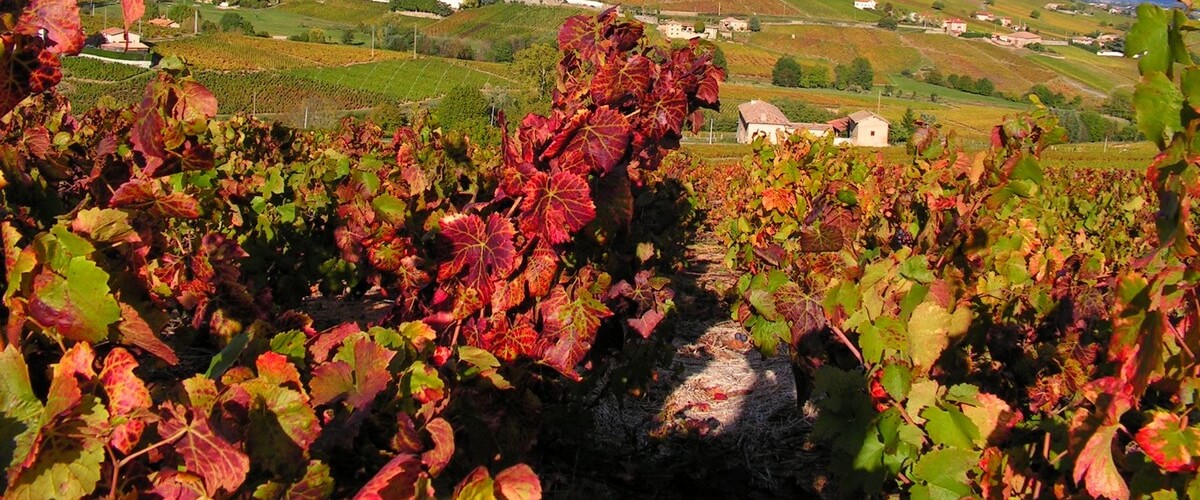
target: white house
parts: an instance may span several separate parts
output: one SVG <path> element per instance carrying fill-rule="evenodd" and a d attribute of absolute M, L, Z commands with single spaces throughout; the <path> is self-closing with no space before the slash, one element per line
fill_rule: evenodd
<path fill-rule="evenodd" d="M 966 22 L 958 18 L 950 18 L 943 21 L 941 26 L 946 32 L 955 36 L 959 36 L 967 31 L 967 27 Z"/>
<path fill-rule="evenodd" d="M 843 141 L 855 146 L 872 147 L 887 147 L 890 122 L 872 112 L 861 110 L 847 116 L 828 122 L 835 134 L 835 144 Z"/>
<path fill-rule="evenodd" d="M 1106 51 L 1100 51 L 1095 54 L 1103 57 L 1124 57 L 1124 53 L 1122 52 L 1108 50 Z"/>
<path fill-rule="evenodd" d="M 704 31 L 700 33 L 696 32 L 693 25 L 684 24 L 677 21 L 670 21 L 657 26 L 658 30 L 662 33 L 664 37 L 672 39 L 680 39 L 689 40 L 699 38 L 711 40 L 715 40 L 718 35 L 718 30 L 714 27 L 706 27 Z"/>
<path fill-rule="evenodd" d="M 140 34 L 129 32 L 127 41 L 124 28 L 111 27 L 105 29 L 100 32 L 102 39 L 100 46 L 101 49 L 115 52 L 147 52 L 150 47 L 140 41 Z"/>
<path fill-rule="evenodd" d="M 754 100 L 738 106 L 738 132 L 737 138 L 739 143 L 749 143 L 759 136 L 763 136 L 772 144 L 777 143 L 796 133 L 804 133 L 814 137 L 823 137 L 832 135 L 834 144 L 844 144 L 869 147 L 884 147 L 888 145 L 889 122 L 876 114 L 866 111 L 859 111 L 847 116 L 825 123 L 810 123 L 792 122 L 775 106 L 764 101 Z"/>
<path fill-rule="evenodd" d="M 1044 41 L 1041 36 L 1033 33 L 1020 31 L 1018 32 L 996 35 L 994 42 L 1000 45 L 1014 46 L 1019 48 L 1023 48 L 1034 43 L 1041 43 Z"/>
<path fill-rule="evenodd" d="M 995 20 L 996 16 L 990 13 L 986 12 L 978 12 L 973 15 L 976 20 L 991 22 Z"/>
<path fill-rule="evenodd" d="M 854 0 L 854 8 L 861 10 L 875 10 L 877 4 L 875 0 Z"/>
<path fill-rule="evenodd" d="M 720 26 L 724 29 L 731 32 L 744 32 L 749 30 L 749 21 L 731 17 L 728 17 L 720 20 Z"/>
<path fill-rule="evenodd" d="M 739 105 L 738 110 L 739 115 L 737 139 L 739 143 L 750 143 L 758 136 L 764 136 L 769 143 L 775 144 L 795 133 L 801 131 L 815 137 L 821 137 L 831 133 L 833 129 L 831 125 L 822 123 L 802 123 L 790 121 L 776 106 L 764 101 L 754 100 Z"/>

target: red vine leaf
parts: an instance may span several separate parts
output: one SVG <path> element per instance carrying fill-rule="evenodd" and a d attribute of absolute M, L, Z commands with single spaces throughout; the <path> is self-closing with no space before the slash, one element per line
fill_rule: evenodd
<path fill-rule="evenodd" d="M 416 482 L 421 473 L 421 462 L 415 455 L 407 454 L 399 454 L 391 460 L 372 477 L 354 497 L 355 500 L 380 500 L 402 498 L 417 498 Z"/>
<path fill-rule="evenodd" d="M 576 130 L 571 141 L 567 146 L 564 154 L 577 150 L 591 166 L 592 171 L 605 174 L 611 171 L 625 155 L 630 141 L 631 127 L 625 116 L 618 111 L 606 106 L 601 106 L 589 115 L 586 122 Z"/>
<path fill-rule="evenodd" d="M 497 495 L 501 500 L 535 500 L 542 498 L 542 490 L 538 476 L 527 464 L 517 464 L 504 470 L 497 474 L 494 481 Z"/>
<path fill-rule="evenodd" d="M 1094 497 L 1099 497 L 1103 496 L 1113 500 L 1126 500 L 1131 496 L 1123 478 L 1115 465 L 1112 454 L 1112 449 L 1116 431 L 1120 428 L 1119 424 L 1100 426 L 1088 439 L 1076 459 L 1073 476 L 1076 483 L 1085 482 L 1088 493 Z"/>
<path fill-rule="evenodd" d="M 314 407 L 344 400 L 358 411 L 365 410 L 380 392 L 387 388 L 392 379 L 387 367 L 395 353 L 371 340 L 365 334 L 359 333 L 349 337 L 338 352 L 330 362 L 317 366 L 313 371 L 313 378 L 310 384 L 311 395 Z"/>
<path fill-rule="evenodd" d="M 594 101 L 602 105 L 621 106 L 626 99 L 639 99 L 649 90 L 652 60 L 640 55 L 633 55 L 627 60 L 620 60 L 614 61 L 599 69 L 591 83 L 591 94 Z"/>
<path fill-rule="evenodd" d="M 46 30 L 46 37 L 50 42 L 46 50 L 55 55 L 76 55 L 83 48 L 84 34 L 81 24 L 78 3 L 74 0 L 32 0 L 25 8 L 17 25 L 12 31 L 33 37 L 38 36 L 41 29 Z"/>
<path fill-rule="evenodd" d="M 126 32 L 128 32 L 133 22 L 137 21 L 144 15 L 145 7 L 143 0 L 121 0 L 122 10 L 124 21 L 124 27 Z"/>
<path fill-rule="evenodd" d="M 178 357 L 172 348 L 157 337 L 151 327 L 132 306 L 122 302 L 120 306 L 121 310 L 121 321 L 118 325 L 118 333 L 119 339 L 122 344 L 138 347 L 155 356 L 173 366 L 179 363 Z"/>
<path fill-rule="evenodd" d="M 444 217 L 441 222 L 442 233 L 453 245 L 453 259 L 441 265 L 437 278 L 444 280 L 458 275 L 465 270 L 464 284 L 490 290 L 490 280 L 508 274 L 516 265 L 516 252 L 513 242 L 515 231 L 510 221 L 493 212 L 485 222 L 476 214 L 467 215 L 459 214 Z"/>
<path fill-rule="evenodd" d="M 570 240 L 570 233 L 583 228 L 595 217 L 595 207 L 592 201 L 589 187 L 583 178 L 570 172 L 561 171 L 550 175 L 540 172 L 534 175 L 526 186 L 526 198 L 522 205 L 521 224 L 522 231 L 532 234 L 541 234 L 551 244 L 561 244 Z"/>
<path fill-rule="evenodd" d="M 549 293 L 553 285 L 557 272 L 558 256 L 552 249 L 538 246 L 527 260 L 527 266 L 522 276 L 528 288 L 529 295 L 533 297 L 543 297 Z"/>
<path fill-rule="evenodd" d="M 1164 470 L 1170 472 L 1191 472 L 1196 470 L 1196 458 L 1200 456 L 1200 428 L 1186 425 L 1186 421 L 1170 412 L 1155 411 L 1151 421 L 1138 432 L 1135 439 L 1138 444 L 1149 457 Z"/>
<path fill-rule="evenodd" d="M 595 21 L 589 16 L 571 16 L 566 20 L 561 28 L 557 38 L 560 50 L 564 52 L 578 52 L 580 58 L 588 58 L 596 48 Z"/>
<path fill-rule="evenodd" d="M 586 355 L 590 349 L 601 321 L 612 314 L 605 305 L 592 296 L 587 289 L 580 287 L 575 298 L 570 298 L 562 288 L 556 288 L 540 306 L 540 310 L 547 334 L 554 342 L 543 354 L 544 361 L 550 366 L 566 376 L 576 380 L 580 378 L 575 367 Z"/>
<path fill-rule="evenodd" d="M 166 411 L 165 419 L 160 422 L 158 432 L 164 439 L 177 435 L 182 436 L 174 443 L 174 448 L 186 465 L 188 471 L 196 473 L 203 478 L 209 495 L 214 496 L 221 490 L 232 493 L 243 483 L 249 470 L 249 458 L 229 440 L 215 432 L 211 425 L 206 411 L 182 406 L 167 402 L 164 407 Z"/>
<path fill-rule="evenodd" d="M 428 469 L 429 473 L 435 476 L 439 474 L 450 461 L 454 453 L 455 445 L 453 429 L 447 421 L 441 418 L 435 418 L 426 425 L 425 430 L 429 433 L 433 443 L 433 448 L 423 453 L 421 459 Z"/>
<path fill-rule="evenodd" d="M 117 424 L 113 430 L 110 442 L 113 447 L 125 454 L 130 453 L 138 442 L 146 425 L 145 419 L 141 412 L 150 408 L 152 404 L 149 392 L 144 383 L 133 371 L 139 365 L 132 355 L 123 348 L 115 348 L 106 357 L 100 375 L 101 383 L 108 397 L 108 408 L 110 416 L 124 419 L 123 423 Z"/>
<path fill-rule="evenodd" d="M 485 333 L 487 349 L 502 361 L 512 362 L 521 356 L 533 354 L 536 350 L 538 338 L 537 333 L 532 326 L 526 321 L 518 319 L 512 325 L 504 324 L 498 324 L 493 331 Z"/>

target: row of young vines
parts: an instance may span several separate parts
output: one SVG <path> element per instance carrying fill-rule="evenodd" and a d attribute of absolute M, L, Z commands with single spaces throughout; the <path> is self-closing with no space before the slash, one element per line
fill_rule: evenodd
<path fill-rule="evenodd" d="M 673 49 L 647 45 L 641 24 L 621 21 L 614 11 L 568 19 L 558 39 L 562 54 L 550 116 L 528 115 L 498 149 L 479 148 L 468 139 L 420 125 L 386 134 L 373 124 L 348 121 L 332 132 L 306 132 L 243 117 L 215 120 L 219 104 L 178 59 L 165 59 L 135 107 L 93 109 L 78 115 L 52 89 L 62 79 L 58 57 L 79 52 L 83 42 L 75 0 L 32 0 L 7 4 L 0 100 L 0 165 L 3 206 L 0 223 L 5 262 L 0 371 L 0 491 L 5 498 L 151 497 L 370 498 L 449 496 L 471 498 L 539 498 L 542 484 L 524 458 L 537 436 L 540 401 L 564 393 L 564 383 L 603 369 L 605 359 L 644 347 L 672 307 L 672 291 L 653 273 L 657 256 L 649 211 L 659 182 L 652 174 L 702 108 L 715 108 L 723 74 L 697 45 Z M 296 307 L 313 294 L 359 296 L 371 288 L 390 302 L 385 317 L 369 325 L 349 322 L 323 329 Z M 126 26 L 143 14 L 139 0 L 124 0 Z"/>

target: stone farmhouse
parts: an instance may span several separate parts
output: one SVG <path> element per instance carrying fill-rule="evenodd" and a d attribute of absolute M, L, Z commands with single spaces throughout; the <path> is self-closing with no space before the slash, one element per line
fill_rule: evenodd
<path fill-rule="evenodd" d="M 887 146 L 889 122 L 876 114 L 866 111 L 860 111 L 827 123 L 803 123 L 790 121 L 783 112 L 773 105 L 764 101 L 754 100 L 738 106 L 739 113 L 737 139 L 739 143 L 750 143 L 759 135 L 765 136 L 768 142 L 775 144 L 798 132 L 804 132 L 813 137 L 822 137 L 833 134 L 833 144 L 847 144 L 856 146 L 879 147 Z"/>
<path fill-rule="evenodd" d="M 877 6 L 876 0 L 854 0 L 854 8 L 861 10 L 875 10 Z"/>

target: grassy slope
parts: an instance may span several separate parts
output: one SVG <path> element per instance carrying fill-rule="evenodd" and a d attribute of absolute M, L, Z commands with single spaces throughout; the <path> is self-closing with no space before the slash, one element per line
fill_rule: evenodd
<path fill-rule="evenodd" d="M 556 38 L 560 26 L 567 17 L 584 12 L 580 9 L 553 7 L 533 7 L 516 4 L 499 3 L 475 9 L 464 10 L 425 26 L 423 32 L 432 35 L 466 38 L 485 41 L 495 41 L 509 38 L 526 36 L 542 41 L 550 41 Z"/>
<path fill-rule="evenodd" d="M 791 55 L 803 64 L 832 66 L 849 62 L 860 55 L 871 61 L 880 84 L 907 69 L 936 68 L 946 74 L 956 73 L 989 78 L 1000 91 L 1008 93 L 1023 92 L 1036 83 L 1043 83 L 1058 91 L 1076 94 L 1085 89 L 1086 97 L 1095 98 L 1116 88 L 1132 84 L 1136 74 L 1133 61 L 1116 58 L 1103 58 L 1074 47 L 1053 47 L 1055 51 L 1067 57 L 1062 60 L 1047 58 L 1031 51 L 995 46 L 986 41 L 950 37 L 945 35 L 907 32 L 892 32 L 869 28 L 853 28 L 822 26 L 768 26 L 761 32 L 742 37 L 743 42 L 720 42 L 734 76 L 768 80 L 775 60 L 782 55 Z"/>

